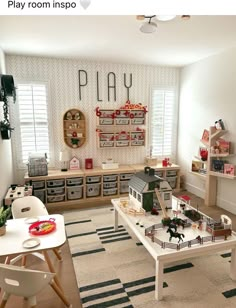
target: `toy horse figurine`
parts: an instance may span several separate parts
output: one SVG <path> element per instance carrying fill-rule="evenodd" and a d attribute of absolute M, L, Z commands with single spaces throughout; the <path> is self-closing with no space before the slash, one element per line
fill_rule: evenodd
<path fill-rule="evenodd" d="M 170 233 L 169 241 L 171 241 L 172 237 L 179 238 L 178 244 L 180 241 L 183 241 L 183 237 L 185 237 L 184 234 L 176 232 L 175 232 L 170 228 L 168 228 L 166 232 L 169 233 Z"/>

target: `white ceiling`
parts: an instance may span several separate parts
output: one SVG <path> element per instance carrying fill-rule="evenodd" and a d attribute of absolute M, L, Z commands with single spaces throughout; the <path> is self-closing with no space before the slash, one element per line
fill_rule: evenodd
<path fill-rule="evenodd" d="M 191 16 L 190 20 L 184 21 L 178 16 L 174 20 L 167 22 L 163 22 L 157 21 L 158 27 L 157 32 L 150 34 L 144 34 L 139 31 L 139 27 L 143 21 L 138 21 L 135 16 L 106 16 L 97 15 L 93 16 L 0 16 L 0 46 L 6 54 L 16 54 L 42 56 L 57 57 L 65 57 L 103 61 L 117 63 L 132 63 L 156 65 L 160 65 L 183 66 L 236 46 L 236 16 Z"/>

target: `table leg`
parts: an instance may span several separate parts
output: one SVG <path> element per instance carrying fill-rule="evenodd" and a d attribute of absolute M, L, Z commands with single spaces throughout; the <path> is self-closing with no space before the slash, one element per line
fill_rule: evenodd
<path fill-rule="evenodd" d="M 117 231 L 118 229 L 118 212 L 114 206 L 114 230 Z"/>
<path fill-rule="evenodd" d="M 156 272 L 155 289 L 155 298 L 158 300 L 162 300 L 163 296 L 163 278 L 164 274 L 163 271 L 164 267 L 163 263 L 157 260 L 156 263 Z"/>
<path fill-rule="evenodd" d="M 45 258 L 46 263 L 47 262 L 50 272 L 55 273 L 56 273 L 51 261 L 48 254 L 46 250 L 42 251 L 42 252 Z M 59 280 L 57 276 L 55 274 L 54 279 L 54 280 L 57 285 L 61 290 L 62 291 L 63 289 Z"/>
<path fill-rule="evenodd" d="M 231 256 L 230 271 L 230 276 L 232 280 L 236 280 L 236 247 L 234 248 L 232 248 L 231 252 Z"/>

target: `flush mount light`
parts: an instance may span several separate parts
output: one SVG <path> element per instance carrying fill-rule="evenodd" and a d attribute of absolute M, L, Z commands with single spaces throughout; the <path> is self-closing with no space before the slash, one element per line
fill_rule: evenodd
<path fill-rule="evenodd" d="M 168 21 L 172 20 L 177 16 L 175 15 L 156 15 L 157 20 L 162 21 Z"/>

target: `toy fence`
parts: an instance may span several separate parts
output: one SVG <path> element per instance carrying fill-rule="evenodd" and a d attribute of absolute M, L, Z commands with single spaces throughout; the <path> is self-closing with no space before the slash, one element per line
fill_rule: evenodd
<path fill-rule="evenodd" d="M 179 250 L 184 248 L 187 247 L 189 248 L 193 246 L 198 244 L 202 245 L 207 242 L 212 241 L 212 242 L 226 240 L 226 237 L 224 236 L 210 236 L 202 237 L 198 236 L 198 237 L 189 241 L 186 241 L 179 244 L 172 243 L 168 242 L 164 242 L 158 239 L 154 234 L 155 230 L 160 228 L 160 225 L 162 228 L 162 224 L 157 224 L 155 225 L 154 225 L 145 229 L 145 236 L 149 237 L 152 241 L 153 242 L 157 244 L 162 248 L 164 249 L 167 248 Z"/>

